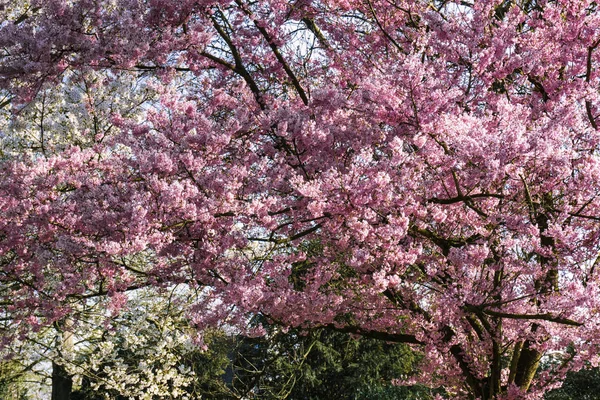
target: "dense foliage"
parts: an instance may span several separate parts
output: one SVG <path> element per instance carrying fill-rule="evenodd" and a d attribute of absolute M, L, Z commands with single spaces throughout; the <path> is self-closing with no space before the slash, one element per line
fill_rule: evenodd
<path fill-rule="evenodd" d="M 569 372 L 561 388 L 548 392 L 544 398 L 547 400 L 593 400 L 597 399 L 600 392 L 600 371 L 596 368 L 591 369 L 584 369 L 577 372 Z"/>
<path fill-rule="evenodd" d="M 180 368 L 188 370 L 186 382 L 182 385 L 172 381 L 173 387 L 181 387 L 193 399 L 207 398 L 228 400 L 239 399 L 278 399 L 303 400 L 332 398 L 343 399 L 383 399 L 388 398 L 417 399 L 431 399 L 433 391 L 420 387 L 395 387 L 391 382 L 398 377 L 413 375 L 418 372 L 414 368 L 417 357 L 405 345 L 384 343 L 373 339 L 355 339 L 346 334 L 322 331 L 300 334 L 294 331 L 286 332 L 272 330 L 266 337 L 256 338 L 228 335 L 222 332 L 214 331 L 207 335 L 207 349 L 186 349 L 181 345 L 172 349 L 171 353 L 179 357 Z M 99 376 L 86 376 L 71 396 L 72 400 L 101 400 L 108 396 L 112 399 L 121 400 L 137 393 L 133 391 L 127 392 L 117 386 L 108 387 L 104 381 L 110 372 L 104 372 Z M 130 374 L 134 376 L 140 362 L 139 353 L 119 349 L 120 355 Z M 159 362 L 152 363 L 144 359 L 147 369 L 161 370 L 164 366 Z M 140 383 L 137 396 L 149 389 L 148 384 Z M 157 394 L 148 398 L 159 399 L 179 396 Z M 100 371 L 114 363 L 109 361 L 101 365 Z"/>
<path fill-rule="evenodd" d="M 7 0 L 0 7 L 0 109 L 12 116 L 2 122 L 2 158 L 0 162 L 0 294 L 3 307 L 2 343 L 9 348 L 55 325 L 63 348 L 86 317 L 80 310 L 108 295 L 107 319 L 128 303 L 125 293 L 145 288 L 164 290 L 181 284 L 192 300 L 184 315 L 199 332 L 214 326 L 229 326 L 259 337 L 265 330 L 248 322 L 259 315 L 273 325 L 303 329 L 326 328 L 384 341 L 410 344 L 424 353 L 417 382 L 432 387 L 443 386 L 450 396 L 489 399 L 539 398 L 571 372 L 596 363 L 600 342 L 598 253 L 600 249 L 600 136 L 598 132 L 600 17 L 597 2 L 585 0 L 484 0 L 480 1 L 420 0 L 219 0 Z M 560 361 L 538 372 L 545 355 Z"/>

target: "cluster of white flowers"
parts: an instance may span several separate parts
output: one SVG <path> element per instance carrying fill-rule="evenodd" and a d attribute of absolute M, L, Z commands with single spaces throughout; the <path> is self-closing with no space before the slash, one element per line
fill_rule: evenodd
<path fill-rule="evenodd" d="M 155 99 L 155 93 L 150 87 L 148 78 L 140 78 L 130 74 L 114 75 L 108 76 L 99 71 L 67 71 L 61 76 L 61 81 L 54 85 L 44 86 L 33 100 L 26 104 L 7 103 L 0 111 L 0 157 L 28 153 L 43 154 L 47 156 L 54 154 L 70 146 L 89 147 L 104 140 L 118 131 L 113 122 L 114 116 L 118 115 L 134 121 L 143 121 L 147 104 Z"/>
<path fill-rule="evenodd" d="M 142 400 L 160 398 L 172 398 L 185 399 L 189 398 L 186 389 L 193 383 L 194 375 L 190 366 L 183 363 L 186 353 L 195 349 L 191 344 L 194 333 L 181 313 L 181 309 L 174 304 L 171 298 L 148 291 L 137 291 L 129 295 L 127 307 L 118 315 L 111 317 L 98 314 L 97 329 L 93 332 L 88 332 L 87 337 L 80 337 L 79 342 L 86 344 L 74 350 L 78 353 L 77 362 L 66 367 L 73 376 L 86 376 L 90 378 L 92 389 L 98 393 L 117 394 L 130 398 Z"/>
<path fill-rule="evenodd" d="M 110 399 L 117 395 L 137 400 L 168 399 L 189 399 L 197 379 L 190 362 L 199 348 L 193 341 L 197 332 L 190 327 L 182 312 L 185 305 L 174 301 L 172 292 L 168 295 L 147 289 L 129 293 L 126 307 L 117 315 L 111 315 L 107 306 L 110 299 L 103 298 L 80 307 L 79 312 L 86 315 L 86 321 L 69 322 L 57 331 L 56 327 L 48 327 L 22 341 L 16 340 L 0 353 L 0 357 L 9 357 L 11 352 L 14 361 L 0 363 L 1 372 L 9 366 L 14 370 L 15 377 L 24 376 L 27 381 L 26 388 L 14 384 L 13 393 L 26 393 L 29 398 L 48 398 L 50 390 L 53 362 L 64 367 L 73 380 L 73 390 L 91 390 Z"/>

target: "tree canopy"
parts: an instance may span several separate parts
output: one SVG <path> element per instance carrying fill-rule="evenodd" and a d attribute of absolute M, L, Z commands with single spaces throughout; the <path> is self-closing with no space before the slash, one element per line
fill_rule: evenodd
<path fill-rule="evenodd" d="M 597 268 L 600 245 L 600 159 L 598 148 L 600 14 L 596 1 L 536 0 L 427 1 L 423 0 L 219 0 L 9 0 L 0 5 L 0 110 L 7 116 L 0 127 L 0 297 L 4 307 L 2 341 L 6 346 L 51 325 L 77 326 L 79 308 L 95 297 L 110 297 L 109 317 L 127 303 L 126 292 L 142 288 L 164 289 L 182 284 L 193 299 L 185 314 L 197 331 L 225 325 L 259 337 L 263 330 L 248 322 L 258 316 L 278 326 L 302 329 L 325 328 L 384 341 L 411 344 L 424 354 L 417 383 L 443 388 L 454 398 L 533 399 L 559 384 L 568 372 L 596 364 L 600 341 L 600 279 Z M 559 361 L 542 370 L 539 363 L 549 356 Z"/>

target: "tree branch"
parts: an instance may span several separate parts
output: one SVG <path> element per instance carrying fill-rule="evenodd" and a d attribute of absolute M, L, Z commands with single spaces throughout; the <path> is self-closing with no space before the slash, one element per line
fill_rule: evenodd
<path fill-rule="evenodd" d="M 286 61 L 281 54 L 275 42 L 264 27 L 260 26 L 258 22 L 254 17 L 252 12 L 243 4 L 241 0 L 236 0 L 236 3 L 242 10 L 252 21 L 263 37 L 264 37 L 275 56 L 284 69 L 286 73 L 291 80 L 294 87 L 305 105 L 308 105 L 308 98 L 298 79 Z"/>

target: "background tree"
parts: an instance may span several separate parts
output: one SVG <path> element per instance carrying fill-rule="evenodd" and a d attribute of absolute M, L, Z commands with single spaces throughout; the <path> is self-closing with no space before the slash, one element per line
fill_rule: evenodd
<path fill-rule="evenodd" d="M 164 359 L 169 365 L 177 365 L 182 378 L 177 385 L 172 374 L 163 381 L 184 390 L 185 394 L 178 393 L 177 398 L 247 399 L 318 399 L 335 394 L 339 399 L 432 398 L 432 391 L 421 387 L 399 387 L 392 384 L 393 379 L 414 375 L 417 356 L 404 345 L 383 343 L 372 339 L 356 339 L 347 334 L 323 331 L 300 333 L 296 331 L 282 332 L 271 328 L 269 334 L 263 337 L 253 338 L 216 331 L 206 334 L 206 349 L 191 348 L 182 343 L 170 342 L 168 350 L 160 349 L 160 340 L 148 341 L 149 337 L 160 338 L 153 335 L 143 334 L 124 325 L 108 340 L 115 345 L 107 351 L 105 342 L 97 342 L 97 349 L 104 354 L 99 356 L 94 352 L 88 355 L 97 375 L 83 374 L 80 386 L 73 395 L 74 399 L 87 400 L 103 399 L 106 395 L 116 399 L 129 397 L 160 399 L 174 397 L 173 392 L 168 390 L 150 392 L 150 388 L 160 387 L 148 375 L 157 375 L 157 371 L 165 371 Z M 135 336 L 140 337 L 134 348 L 125 346 Z M 116 373 L 111 371 L 117 364 L 122 372 Z M 178 360 L 173 364 L 167 360 Z"/>
<path fill-rule="evenodd" d="M 591 369 L 583 369 L 579 371 L 568 373 L 563 385 L 559 388 L 549 392 L 545 395 L 545 399 L 550 400 L 573 400 L 577 399 L 588 400 L 592 400 L 598 398 L 598 394 L 600 389 L 600 376 L 597 368 Z"/>
<path fill-rule="evenodd" d="M 32 398 L 27 394 L 31 392 L 30 388 L 32 385 L 28 381 L 28 377 L 32 375 L 27 369 L 17 361 L 7 361 L 0 364 L 0 395 L 7 400 L 28 400 Z"/>

